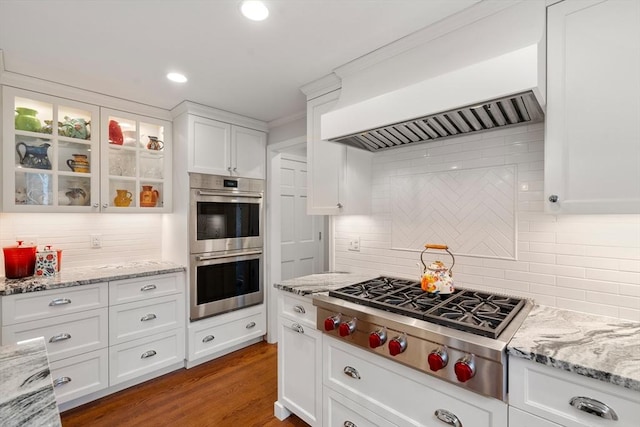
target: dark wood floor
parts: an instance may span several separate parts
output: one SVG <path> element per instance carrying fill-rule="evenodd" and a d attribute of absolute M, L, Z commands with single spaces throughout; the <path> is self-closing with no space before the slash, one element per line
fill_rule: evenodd
<path fill-rule="evenodd" d="M 293 415 L 281 422 L 273 416 L 273 404 L 277 398 L 277 345 L 262 342 L 188 370 L 182 369 L 65 412 L 61 414 L 63 427 L 86 426 L 96 427 L 105 426 L 178 426 L 182 427 L 231 426 L 284 426 L 307 427 L 306 423 Z"/>

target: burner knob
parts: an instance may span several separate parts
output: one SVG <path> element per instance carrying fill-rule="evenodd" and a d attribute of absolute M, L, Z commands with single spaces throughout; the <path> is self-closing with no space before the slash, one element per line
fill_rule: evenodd
<path fill-rule="evenodd" d="M 340 336 L 344 337 L 350 335 L 355 331 L 356 327 L 356 320 L 354 317 L 352 320 L 348 322 L 344 322 L 339 325 L 339 332 Z"/>
<path fill-rule="evenodd" d="M 324 324 L 325 331 L 331 331 L 335 330 L 338 326 L 340 322 L 340 315 L 338 314 L 333 316 L 332 316 L 325 319 Z"/>
<path fill-rule="evenodd" d="M 472 355 L 468 355 L 463 358 L 459 359 L 454 365 L 454 369 L 457 379 L 461 382 L 465 382 L 471 379 L 475 374 L 475 365 Z"/>
<path fill-rule="evenodd" d="M 376 348 L 382 346 L 386 341 L 386 333 L 384 329 L 380 329 L 371 333 L 369 336 L 369 346 L 372 348 Z"/>
<path fill-rule="evenodd" d="M 432 351 L 427 358 L 430 369 L 435 372 L 443 368 L 447 365 L 448 361 L 448 355 L 445 348 L 441 347 Z"/>
<path fill-rule="evenodd" d="M 398 336 L 389 341 L 389 346 L 388 344 L 390 355 L 395 356 L 405 351 L 407 346 L 407 343 L 406 336 Z"/>

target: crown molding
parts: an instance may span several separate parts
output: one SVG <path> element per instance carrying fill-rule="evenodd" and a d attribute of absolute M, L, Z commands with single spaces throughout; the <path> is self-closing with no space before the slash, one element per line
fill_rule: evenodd
<path fill-rule="evenodd" d="M 183 114 L 189 114 L 220 121 L 231 124 L 265 132 L 268 132 L 269 127 L 266 122 L 244 116 L 223 110 L 196 103 L 191 101 L 183 101 L 170 111 L 172 117 L 175 118 Z"/>
<path fill-rule="evenodd" d="M 270 129 L 278 127 L 286 124 L 306 117 L 306 110 L 302 110 L 293 114 L 267 122 L 268 128 Z"/>
<path fill-rule="evenodd" d="M 341 79 L 334 73 L 332 73 L 313 81 L 302 86 L 300 89 L 307 97 L 307 101 L 316 98 L 325 94 L 329 92 L 337 90 L 341 88 Z"/>

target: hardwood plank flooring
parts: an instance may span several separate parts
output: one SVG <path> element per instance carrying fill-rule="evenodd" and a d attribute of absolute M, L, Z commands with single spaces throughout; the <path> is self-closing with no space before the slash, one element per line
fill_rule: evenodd
<path fill-rule="evenodd" d="M 65 412 L 61 413 L 62 427 L 139 426 L 221 427 L 230 426 L 278 426 L 309 427 L 306 423 L 293 415 L 281 423 L 273 414 L 273 405 L 277 398 L 277 345 L 262 342 L 190 369 L 182 369 Z"/>

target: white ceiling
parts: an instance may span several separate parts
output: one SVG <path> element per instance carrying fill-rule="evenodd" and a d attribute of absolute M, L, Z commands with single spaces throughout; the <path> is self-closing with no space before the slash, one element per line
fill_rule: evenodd
<path fill-rule="evenodd" d="M 298 90 L 301 86 L 329 74 L 335 68 L 472 5 L 479 0 L 265 0 L 270 10 L 270 18 L 262 22 L 248 21 L 240 15 L 239 0 L 0 0 L 0 48 L 3 52 L 6 70 L 171 110 L 184 99 L 268 122 L 296 115 L 305 109 L 305 96 Z M 189 77 L 188 83 L 181 85 L 169 82 L 164 76 L 170 71 L 181 71 Z"/>

